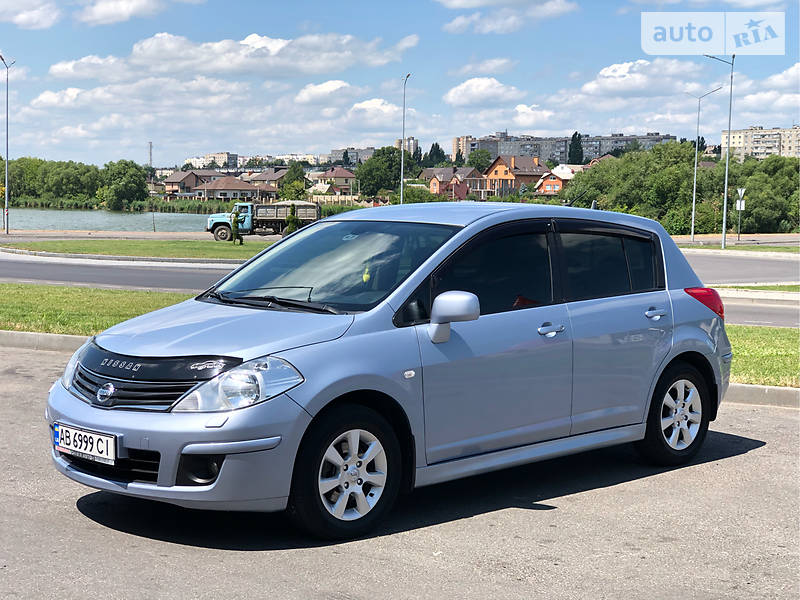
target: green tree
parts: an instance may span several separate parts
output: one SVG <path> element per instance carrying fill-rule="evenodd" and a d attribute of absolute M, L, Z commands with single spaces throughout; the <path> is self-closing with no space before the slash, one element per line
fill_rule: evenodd
<path fill-rule="evenodd" d="M 282 199 L 292 201 L 298 201 L 305 200 L 306 196 L 304 182 L 296 180 L 285 184 L 281 188 L 279 194 Z"/>
<path fill-rule="evenodd" d="M 467 165 L 474 168 L 482 173 L 486 171 L 493 162 L 491 155 L 486 149 L 479 149 L 481 150 L 476 150 L 470 153 L 467 161 Z"/>
<path fill-rule="evenodd" d="M 431 146 L 429 152 L 424 155 L 420 164 L 423 167 L 432 167 L 440 163 L 448 161 L 445 153 L 441 148 L 438 143 L 434 142 Z"/>
<path fill-rule="evenodd" d="M 465 162 L 461 150 L 459 149 L 456 154 L 453 162 L 455 166 L 460 167 L 464 166 Z"/>
<path fill-rule="evenodd" d="M 393 147 L 384 147 L 376 150 L 370 158 L 356 168 L 355 172 L 356 178 L 360 181 L 362 193 L 368 196 L 374 196 L 382 189 L 393 190 L 399 186 L 400 176 L 400 150 Z M 405 151 L 404 158 L 404 173 L 406 178 L 415 176 L 418 169 L 411 154 Z"/>
<path fill-rule="evenodd" d="M 103 185 L 98 191 L 98 195 L 106 205 L 107 209 L 116 211 L 128 209 L 132 203 L 144 201 L 148 198 L 148 194 L 145 171 L 141 166 L 131 160 L 119 160 L 119 161 L 106 163 L 101 174 Z"/>
<path fill-rule="evenodd" d="M 342 161 L 343 165 L 349 165 L 350 163 L 350 159 L 348 151 L 345 149 L 342 156 Z"/>
<path fill-rule="evenodd" d="M 194 167 L 191 163 L 187 162 L 180 167 L 181 172 L 182 171 L 189 171 L 194 169 Z"/>
<path fill-rule="evenodd" d="M 212 159 L 211 162 L 208 163 L 204 165 L 205 170 L 206 169 L 210 169 L 212 170 L 221 168 L 220 167 L 220 166 L 216 161 Z"/>
<path fill-rule="evenodd" d="M 288 184 L 296 182 L 300 182 L 305 187 L 305 173 L 301 164 L 295 161 L 291 162 L 287 171 L 282 180 L 282 186 L 286 186 Z"/>
<path fill-rule="evenodd" d="M 423 158 L 422 152 L 419 146 L 417 145 L 412 155 L 414 161 L 417 165 L 421 165 Z"/>
<path fill-rule="evenodd" d="M 576 130 L 571 137 L 568 149 L 568 164 L 583 164 L 584 160 L 584 154 L 582 146 L 582 136 Z"/>

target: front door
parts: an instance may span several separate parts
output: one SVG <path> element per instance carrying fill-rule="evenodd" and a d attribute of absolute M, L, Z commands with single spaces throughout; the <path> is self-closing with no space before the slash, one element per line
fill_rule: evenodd
<path fill-rule="evenodd" d="M 664 283 L 664 274 L 657 238 L 648 232 L 599 224 L 587 221 L 559 220 L 557 224 L 563 259 L 564 281 L 573 336 L 573 393 L 572 434 L 640 423 L 643 417 L 653 377 L 669 350 L 672 340 L 672 309 Z"/>
<path fill-rule="evenodd" d="M 426 455 L 429 464 L 565 436 L 570 431 L 571 395 L 571 331 L 565 304 L 554 304 L 549 235 L 546 222 L 527 222 L 500 226 L 482 234 L 461 249 L 435 272 L 430 279 L 430 299 L 445 291 L 456 290 L 472 292 L 480 298 L 481 316 L 475 321 L 452 323 L 450 341 L 434 344 L 430 338 L 427 325 L 416 325 L 422 356 Z"/>

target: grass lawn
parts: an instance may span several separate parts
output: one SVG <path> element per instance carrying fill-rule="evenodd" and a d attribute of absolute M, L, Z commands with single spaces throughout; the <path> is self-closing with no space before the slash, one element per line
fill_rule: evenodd
<path fill-rule="evenodd" d="M 740 383 L 800 387 L 800 330 L 792 328 L 782 328 L 736 325 L 727 325 L 726 329 L 732 345 L 734 355 L 731 374 L 731 382 Z"/>
<path fill-rule="evenodd" d="M 30 250 L 63 253 L 90 254 L 154 257 L 187 258 L 215 258 L 248 259 L 271 244 L 261 239 L 248 236 L 243 246 L 238 245 L 234 246 L 231 242 L 217 242 L 212 239 L 195 241 L 181 240 L 69 240 L 51 240 L 25 243 L 3 244 L 8 247 Z"/>
<path fill-rule="evenodd" d="M 796 284 L 788 284 L 786 285 L 766 285 L 744 286 L 730 285 L 732 286 L 715 286 L 716 288 L 752 290 L 765 291 L 797 292 L 800 292 L 800 285 Z"/>
<path fill-rule="evenodd" d="M 193 296 L 177 293 L 102 289 L 29 284 L 0 284 L 0 329 L 84 335 L 92 335 L 126 319 L 182 301 Z M 733 349 L 732 382 L 800 387 L 800 333 L 797 329 L 732 325 L 726 327 Z"/>
<path fill-rule="evenodd" d="M 103 289 L 29 284 L 4 284 L 0 285 L 0 329 L 83 335 L 89 336 L 122 321 L 184 300 L 193 296 L 177 293 Z"/>
<path fill-rule="evenodd" d="M 800 253 L 800 245 L 783 246 L 763 245 L 735 245 L 729 242 L 725 250 L 741 250 L 765 252 L 779 252 Z M 682 248 L 705 249 L 721 249 L 721 244 L 692 244 L 682 243 L 677 245 Z"/>

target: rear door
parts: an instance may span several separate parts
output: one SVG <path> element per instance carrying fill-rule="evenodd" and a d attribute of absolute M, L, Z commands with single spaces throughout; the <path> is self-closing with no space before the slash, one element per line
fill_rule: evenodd
<path fill-rule="evenodd" d="M 658 237 L 646 231 L 589 221 L 563 219 L 557 221 L 560 262 L 573 338 L 573 372 L 572 435 L 641 422 L 653 376 L 671 347 L 673 323 L 669 299 L 665 288 L 664 271 Z"/>

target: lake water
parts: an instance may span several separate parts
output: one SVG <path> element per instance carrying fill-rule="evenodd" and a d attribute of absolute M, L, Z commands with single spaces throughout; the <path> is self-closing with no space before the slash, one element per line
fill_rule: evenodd
<path fill-rule="evenodd" d="M 162 232 L 179 232 L 204 231 L 208 215 L 176 213 L 134 213 L 112 212 L 104 210 L 64 210 L 17 208 L 9 207 L 9 224 L 11 229 L 70 230 L 131 231 L 153 231 L 153 224 L 155 220 L 155 230 Z"/>

